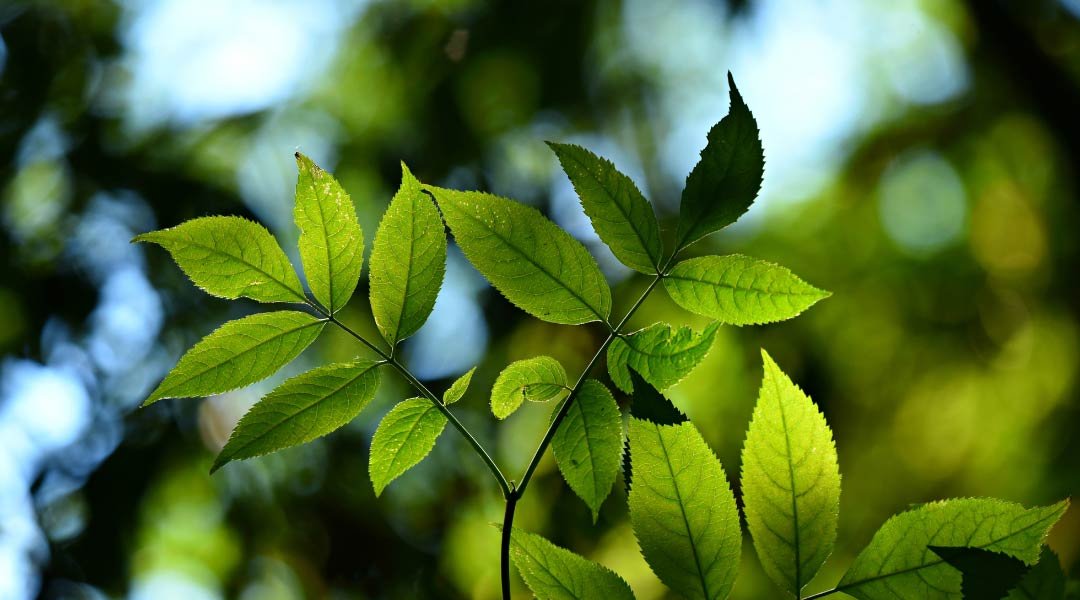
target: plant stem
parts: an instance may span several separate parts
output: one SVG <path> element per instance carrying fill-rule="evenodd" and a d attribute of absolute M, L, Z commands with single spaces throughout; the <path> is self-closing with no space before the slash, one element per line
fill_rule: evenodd
<path fill-rule="evenodd" d="M 386 352 L 347 326 L 327 311 L 315 303 L 308 301 L 309 306 L 324 316 L 330 322 L 334 324 L 369 348 L 381 357 L 385 363 L 393 367 L 417 390 L 435 406 L 468 442 L 484 462 L 497 481 L 505 498 L 510 498 L 513 493 L 511 486 L 494 461 L 480 443 L 444 404 L 421 382 L 412 374 L 410 370 L 396 359 L 393 352 Z"/>
<path fill-rule="evenodd" d="M 504 522 L 501 539 L 501 556 L 504 558 L 501 561 L 501 575 L 502 593 L 504 600 L 510 600 L 510 565 L 508 560 L 511 540 L 512 529 L 512 525 L 517 502 L 519 498 L 515 490 L 506 499 Z"/>
<path fill-rule="evenodd" d="M 804 598 L 803 600 L 812 600 L 824 597 L 831 595 L 840 591 L 840 588 L 831 588 L 831 589 L 820 592 Z"/>

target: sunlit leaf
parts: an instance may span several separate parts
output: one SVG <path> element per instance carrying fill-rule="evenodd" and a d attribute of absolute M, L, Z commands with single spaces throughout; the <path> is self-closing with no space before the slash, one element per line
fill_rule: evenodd
<path fill-rule="evenodd" d="M 590 379 L 585 381 L 552 439 L 552 448 L 559 468 L 571 489 L 589 506 L 595 522 L 601 505 L 610 492 L 617 475 L 622 451 L 622 422 L 618 406 L 609 390 L 598 381 Z"/>
<path fill-rule="evenodd" d="M 381 421 L 372 440 L 369 459 L 369 473 L 377 497 L 389 483 L 417 464 L 429 454 L 447 423 L 446 417 L 427 398 L 412 398 L 399 403 Z"/>
<path fill-rule="evenodd" d="M 1002 600 L 1015 587 L 1030 568 L 1023 562 L 1007 555 L 979 548 L 928 546 L 932 552 L 961 573 L 961 593 L 963 600 Z"/>
<path fill-rule="evenodd" d="M 610 376 L 618 388 L 628 393 L 633 391 L 629 368 L 636 370 L 650 383 L 661 390 L 669 388 L 683 379 L 704 359 L 712 345 L 719 325 L 712 323 L 699 333 L 687 327 L 673 328 L 670 324 L 656 323 L 642 330 L 616 338 L 608 348 L 607 361 Z"/>
<path fill-rule="evenodd" d="M 460 377 L 447 389 L 443 395 L 443 402 L 447 405 L 455 403 L 463 397 L 471 383 L 472 378 L 477 368 L 474 367 Z"/>
<path fill-rule="evenodd" d="M 541 536 L 514 529 L 511 536 L 511 557 L 521 577 L 538 600 L 633 600 L 634 596 L 630 588 L 624 580 L 609 569 L 553 544 Z"/>
<path fill-rule="evenodd" d="M 533 358 L 516 361 L 505 368 L 500 374 L 493 385 L 491 399 L 492 412 L 498 419 L 504 419 L 518 409 L 524 400 L 540 402 L 551 400 L 567 392 L 567 378 L 564 367 L 555 359 L 547 356 L 539 356 Z"/>

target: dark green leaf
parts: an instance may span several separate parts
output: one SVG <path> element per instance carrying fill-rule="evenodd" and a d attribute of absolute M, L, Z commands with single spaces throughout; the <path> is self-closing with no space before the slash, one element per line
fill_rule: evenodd
<path fill-rule="evenodd" d="M 962 580 L 961 591 L 963 600 L 1002 600 L 1012 588 L 1016 586 L 1030 568 L 1025 563 L 1007 555 L 979 548 L 929 546 L 930 550 L 948 564 L 960 571 Z"/>

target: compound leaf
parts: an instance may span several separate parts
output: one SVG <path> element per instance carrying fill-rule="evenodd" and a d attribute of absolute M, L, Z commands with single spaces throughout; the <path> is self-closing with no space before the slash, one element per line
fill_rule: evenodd
<path fill-rule="evenodd" d="M 961 573 L 961 592 L 963 600 L 1002 600 L 1020 581 L 1030 568 L 1023 562 L 1007 555 L 979 548 L 928 546 L 932 552 Z"/>
<path fill-rule="evenodd" d="M 567 378 L 564 367 L 554 358 L 547 356 L 539 356 L 533 358 L 516 361 L 505 368 L 500 374 L 493 385 L 491 399 L 492 412 L 498 419 L 504 419 L 518 409 L 524 400 L 540 402 L 548 401 L 567 392 Z"/>
<path fill-rule="evenodd" d="M 667 586 L 686 598 L 712 600 L 727 598 L 735 581 L 741 548 L 741 532 L 735 500 L 721 465 L 696 428 L 689 422 L 673 425 L 661 425 L 631 416 L 628 435 L 632 478 L 629 495 L 630 519 L 644 556 L 652 569 Z M 650 387 L 643 381 L 635 381 L 635 389 Z"/>
<path fill-rule="evenodd" d="M 622 422 L 618 406 L 610 392 L 604 385 L 593 379 L 588 379 L 583 385 L 552 440 L 552 448 L 559 468 L 571 489 L 589 506 L 595 522 L 601 505 L 610 492 L 618 472 L 622 450 Z"/>
<path fill-rule="evenodd" d="M 444 278 L 447 246 L 444 229 L 438 209 L 403 163 L 401 187 L 393 198 L 376 231 L 370 262 L 370 300 L 374 319 L 384 338 L 392 345 L 416 332 L 424 323 L 431 313 Z"/>
<path fill-rule="evenodd" d="M 930 550 L 928 546 L 960 546 L 989 550 L 1018 559 L 1029 565 L 1037 561 L 1045 535 L 1067 509 L 1068 500 L 1050 506 L 1027 509 L 1018 504 L 994 499 L 955 499 L 928 503 L 890 518 L 874 536 L 869 545 L 859 554 L 838 585 L 838 590 L 862 600 L 893 599 L 899 596 L 930 600 L 959 598 L 961 593 L 962 578 L 959 572 Z"/>
<path fill-rule="evenodd" d="M 175 261 L 196 286 L 212 295 L 229 299 L 245 297 L 262 302 L 306 302 L 303 289 L 293 267 L 272 234 L 263 226 L 243 218 L 232 216 L 212 216 L 193 219 L 171 228 L 137 235 L 132 241 L 156 243 L 166 249 Z"/>
<path fill-rule="evenodd" d="M 730 109 L 728 114 L 710 130 L 706 147 L 701 153 L 701 159 L 688 176 L 682 196 L 677 233 L 677 249 L 681 249 L 704 237 L 733 223 L 750 208 L 761 186 L 764 167 L 763 150 L 756 121 L 738 91 L 729 72 Z"/>
<path fill-rule="evenodd" d="M 399 403 L 381 421 L 374 435 L 370 450 L 369 473 L 377 497 L 389 483 L 417 464 L 429 454 L 447 423 L 447 418 L 426 398 L 412 398 Z"/>
<path fill-rule="evenodd" d="M 254 383 L 268 377 L 292 360 L 317 338 L 326 322 L 301 311 L 278 311 L 256 314 L 226 323 L 189 349 L 145 402 L 144 406 L 165 398 L 199 397 L 222 393 Z"/>
<path fill-rule="evenodd" d="M 634 596 L 628 584 L 615 573 L 605 567 L 558 546 L 538 535 L 514 529 L 511 536 L 511 557 L 522 578 L 538 600 L 633 600 Z"/>
<path fill-rule="evenodd" d="M 783 373 L 767 353 L 763 351 L 764 377 L 743 450 L 741 480 L 745 514 L 757 554 L 766 573 L 783 589 L 798 597 L 805 584 L 811 581 L 832 551 L 837 532 L 840 490 L 840 478 L 837 455 L 831 432 L 824 418 L 810 398 Z"/>
<path fill-rule="evenodd" d="M 214 463 L 211 472 L 215 471 L 230 461 L 255 457 L 308 442 L 333 432 L 353 420 L 373 400 L 379 381 L 378 362 L 359 359 L 351 362 L 328 365 L 317 368 L 287 380 L 252 407 L 240 421 Z"/>
<path fill-rule="evenodd" d="M 674 328 L 669 324 L 657 323 L 639 331 L 616 338 L 607 349 L 607 361 L 609 374 L 618 388 L 628 393 L 633 391 L 629 369 L 633 368 L 654 386 L 662 390 L 678 383 L 704 359 L 713 344 L 719 325 L 715 323 L 709 325 L 699 333 L 687 327 Z"/>
<path fill-rule="evenodd" d="M 356 288 L 363 265 L 364 236 L 356 216 L 354 205 L 349 196 L 335 178 L 302 154 L 296 153 L 298 176 L 295 193 L 294 219 L 301 232 L 298 245 L 308 284 L 313 294 L 332 314 L 346 305 Z"/>
<path fill-rule="evenodd" d="M 784 267 L 741 255 L 706 256 L 689 259 L 678 263 L 664 278 L 665 288 L 673 301 L 688 311 L 728 324 L 745 325 L 769 323 L 793 318 L 830 294 L 806 283 Z"/>
<path fill-rule="evenodd" d="M 608 320 L 611 304 L 610 289 L 597 263 L 584 246 L 534 208 L 501 197 L 479 192 L 465 192 L 425 186 L 435 195 L 447 224 L 468 260 L 511 302 L 533 316 L 552 323 L 573 324 Z"/>
<path fill-rule="evenodd" d="M 1038 563 L 1030 569 L 1008 596 L 1006 600 L 1062 600 L 1065 596 L 1066 578 L 1057 555 L 1048 546 L 1043 546 Z"/>
<path fill-rule="evenodd" d="M 455 403 L 463 397 L 471 383 L 471 380 L 477 368 L 474 367 L 458 378 L 443 394 L 443 403 L 447 405 Z"/>
<path fill-rule="evenodd" d="M 549 142 L 580 198 L 581 203 L 599 236 L 623 264 L 645 274 L 659 273 L 663 250 L 659 227 L 652 207 L 631 179 L 617 170 L 611 162 L 579 146 Z"/>

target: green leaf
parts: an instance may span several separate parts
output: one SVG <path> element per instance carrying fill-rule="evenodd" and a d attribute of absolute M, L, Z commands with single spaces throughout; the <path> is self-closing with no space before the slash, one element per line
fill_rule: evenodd
<path fill-rule="evenodd" d="M 783 373 L 767 353 L 763 351 L 764 377 L 743 450 L 741 481 L 745 514 L 757 554 L 766 573 L 784 590 L 798 596 L 806 584 L 811 581 L 832 551 L 836 539 L 841 481 L 835 444 L 825 419 L 810 398 Z"/>
<path fill-rule="evenodd" d="M 377 497 L 389 483 L 417 464 L 429 454 L 447 423 L 446 417 L 427 398 L 412 398 L 399 403 L 381 421 L 374 435 L 370 450 L 369 473 Z"/>
<path fill-rule="evenodd" d="M 595 523 L 601 505 L 610 492 L 618 472 L 622 450 L 622 423 L 619 408 L 609 390 L 598 381 L 589 378 L 583 385 L 552 440 L 552 448 L 559 468 L 571 489 L 589 506 Z"/>
<path fill-rule="evenodd" d="M 240 217 L 228 216 L 212 216 L 193 219 L 171 228 L 142 234 L 135 237 L 133 241 L 154 243 L 164 247 L 195 285 L 212 295 L 229 299 L 245 297 L 262 302 L 306 302 L 306 297 L 293 267 L 272 234 L 263 226 Z"/>
<path fill-rule="evenodd" d="M 599 236 L 623 264 L 644 274 L 655 274 L 659 272 L 663 251 L 659 227 L 652 207 L 630 178 L 618 171 L 611 162 L 579 146 L 547 142 L 555 153 L 578 194 L 583 207 Z"/>
<path fill-rule="evenodd" d="M 584 246 L 534 208 L 503 198 L 480 192 L 465 192 L 425 186 L 435 195 L 447 224 L 468 260 L 511 302 L 533 316 L 553 323 L 580 324 L 592 321 L 606 321 L 610 312 L 612 294 L 595 260 Z"/>
<path fill-rule="evenodd" d="M 630 410 L 630 415 L 638 419 L 647 421 L 659 425 L 676 425 L 687 422 L 688 418 L 653 386 L 642 378 L 638 372 L 631 368 L 630 375 L 634 390 Z"/>
<path fill-rule="evenodd" d="M 448 405 L 453 404 L 463 397 L 471 383 L 472 378 L 477 368 L 474 367 L 457 379 L 443 394 L 443 404 Z"/>
<path fill-rule="evenodd" d="M 525 399 L 538 402 L 548 401 L 567 392 L 567 378 L 564 368 L 557 360 L 548 356 L 539 356 L 533 358 L 516 361 L 505 368 L 500 374 L 493 385 L 491 399 L 492 412 L 498 419 L 504 419 L 517 410 Z"/>
<path fill-rule="evenodd" d="M 962 580 L 961 593 L 963 600 L 1002 600 L 1019 582 L 1030 568 L 1025 563 L 1007 555 L 979 548 L 928 546 L 931 551 L 951 566 L 960 571 Z"/>
<path fill-rule="evenodd" d="M 1059 560 L 1055 553 L 1048 546 L 1043 546 L 1038 563 L 1032 567 L 1015 588 L 1007 595 L 1007 600 L 1062 600 L 1065 596 L 1066 579 Z"/>
<path fill-rule="evenodd" d="M 669 388 L 683 379 L 705 358 L 713 343 L 719 325 L 715 323 L 708 325 L 700 334 L 687 327 L 676 329 L 666 323 L 657 323 L 639 331 L 616 338 L 608 348 L 607 359 L 609 374 L 618 388 L 628 393 L 633 391 L 629 368 L 636 370 L 649 382 L 661 390 Z"/>
<path fill-rule="evenodd" d="M 522 578 L 538 600 L 633 600 L 634 596 L 628 584 L 615 573 L 605 567 L 558 546 L 538 535 L 514 529 L 511 536 L 511 557 Z"/>
<path fill-rule="evenodd" d="M 725 599 L 731 591 L 737 572 L 741 547 L 741 534 L 737 507 L 722 466 L 692 423 L 686 422 L 676 425 L 662 425 L 632 417 L 629 423 L 629 448 L 633 474 L 629 497 L 631 523 L 644 555 L 651 568 L 666 585 L 687 599 Z"/>
<path fill-rule="evenodd" d="M 961 574 L 928 549 L 929 545 L 979 548 L 1005 554 L 1029 564 L 1036 563 L 1046 534 L 1067 508 L 1068 500 L 1050 506 L 1027 509 L 1018 504 L 992 499 L 956 499 L 929 503 L 890 518 L 874 536 L 870 543 L 857 557 L 838 585 L 838 590 L 862 600 L 893 599 L 899 596 L 929 600 L 958 598 L 961 593 Z"/>
<path fill-rule="evenodd" d="M 443 223 L 435 204 L 403 163 L 402 165 L 402 183 L 384 215 L 376 233 L 370 261 L 370 298 L 372 311 L 377 325 L 384 338 L 392 345 L 416 332 L 424 323 L 431 313 L 444 277 L 447 247 Z"/>
<path fill-rule="evenodd" d="M 748 325 L 769 323 L 793 318 L 830 294 L 806 283 L 784 267 L 741 255 L 705 256 L 686 260 L 677 264 L 664 278 L 665 288 L 673 301 L 688 311 L 731 325 Z"/>
<path fill-rule="evenodd" d="M 279 311 L 256 314 L 226 323 L 188 350 L 146 401 L 144 407 L 164 398 L 199 397 L 222 393 L 248 385 L 266 378 L 291 361 L 316 339 L 325 325 L 325 321 L 306 313 L 295 311 Z"/>
<path fill-rule="evenodd" d="M 358 359 L 351 362 L 328 365 L 314 369 L 287 380 L 252 407 L 239 422 L 228 442 L 217 457 L 211 469 L 212 473 L 230 461 L 259 456 L 308 442 L 331 433 L 352 421 L 373 400 L 379 381 L 378 362 Z"/>
<path fill-rule="evenodd" d="M 677 233 L 677 249 L 681 249 L 704 237 L 733 223 L 750 208 L 761 186 L 764 167 L 763 151 L 756 121 L 740 95 L 729 72 L 730 109 L 728 114 L 710 130 L 706 147 L 701 153 L 701 159 L 689 175 L 683 191 Z"/>
<path fill-rule="evenodd" d="M 332 314 L 347 304 L 356 288 L 363 265 L 364 237 L 356 216 L 354 205 L 349 196 L 333 176 L 316 165 L 306 156 L 296 152 L 298 172 L 294 218 L 300 230 L 299 249 L 308 283 L 313 295 Z"/>

